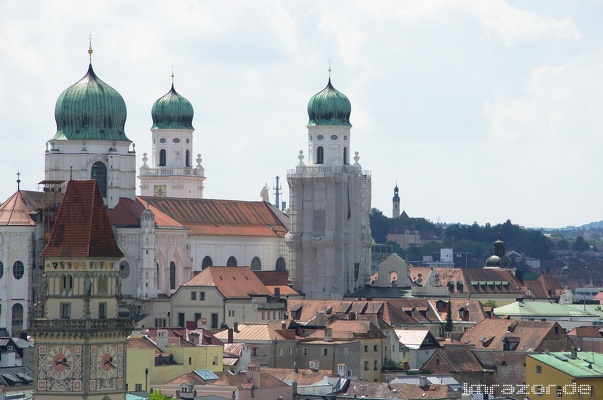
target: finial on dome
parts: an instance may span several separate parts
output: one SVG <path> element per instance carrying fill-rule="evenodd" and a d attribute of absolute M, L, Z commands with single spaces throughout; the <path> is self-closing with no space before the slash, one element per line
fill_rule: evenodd
<path fill-rule="evenodd" d="M 172 70 L 171 74 L 172 82 L 172 87 L 174 83 L 174 67 L 172 64 Z"/>
<path fill-rule="evenodd" d="M 328 75 L 330 81 L 331 73 L 331 61 L 329 58 L 329 62 Z"/>
<path fill-rule="evenodd" d="M 92 61 L 93 48 L 92 50 L 91 42 L 93 37 L 91 33 L 90 33 L 88 37 L 89 39 L 89 50 L 88 48 L 89 59 L 90 65 Z"/>
<path fill-rule="evenodd" d="M 16 175 L 17 175 L 17 181 L 18 189 L 16 190 L 20 191 L 20 181 L 21 183 L 20 176 L 20 172 L 18 171 Z"/>

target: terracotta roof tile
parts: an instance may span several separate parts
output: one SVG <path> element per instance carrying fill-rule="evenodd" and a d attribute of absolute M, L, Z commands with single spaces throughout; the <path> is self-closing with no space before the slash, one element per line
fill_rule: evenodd
<path fill-rule="evenodd" d="M 30 213 L 36 211 L 36 207 L 31 202 L 24 194 L 22 191 L 17 191 L 0 206 L 0 225 L 27 226 L 34 226 L 35 223 L 31 217 Z"/>
<path fill-rule="evenodd" d="M 238 332 L 233 332 L 233 340 L 244 342 L 248 341 L 251 342 L 265 341 L 280 340 L 288 340 L 270 326 L 266 324 L 260 324 L 240 323 L 238 326 Z M 224 330 L 214 335 L 219 339 L 223 341 L 228 341 L 228 330 Z"/>
<path fill-rule="evenodd" d="M 200 376 L 193 372 L 194 373 L 187 373 L 177 377 L 169 381 L 164 383 L 164 385 L 179 385 L 185 383 L 191 383 L 195 385 L 205 385 L 207 384 L 205 380 L 203 380 Z"/>
<path fill-rule="evenodd" d="M 320 370 L 314 371 L 307 369 L 298 369 L 297 373 L 295 369 L 287 368 L 270 368 L 262 367 L 262 371 L 268 373 L 278 379 L 283 381 L 296 382 L 302 386 L 315 384 L 323 380 L 325 376 L 332 378 L 337 378 L 340 377 L 331 370 Z"/>
<path fill-rule="evenodd" d="M 225 298 L 251 298 L 252 295 L 258 295 L 269 296 L 273 293 L 263 284 L 249 267 L 224 267 L 212 266 L 206 268 L 184 284 L 185 287 L 198 286 L 207 286 L 216 287 Z"/>
<path fill-rule="evenodd" d="M 105 207 L 95 180 L 73 180 L 68 182 L 65 194 L 58 213 L 57 219 L 53 228 L 49 243 L 42 253 L 42 257 L 102 257 L 121 258 L 123 254 L 118 247 L 109 221 Z"/>
<path fill-rule="evenodd" d="M 448 366 L 450 374 L 452 373 L 482 372 L 484 368 L 477 357 L 470 348 L 453 348 L 445 347 L 447 348 L 438 349 L 425 364 L 426 366 L 430 364 L 432 360 L 440 359 L 440 364 L 444 363 Z"/>
<path fill-rule="evenodd" d="M 280 295 L 301 295 L 295 290 L 289 286 L 288 271 L 254 271 L 259 280 L 274 294 L 274 288 L 280 288 Z"/>
<path fill-rule="evenodd" d="M 150 197 L 138 197 L 141 201 L 169 216 L 181 224 L 189 228 L 192 235 L 246 236 L 283 237 L 289 230 L 283 221 L 287 217 L 283 215 L 276 216 L 277 212 L 282 213 L 265 202 L 237 201 L 231 200 L 191 199 Z"/>

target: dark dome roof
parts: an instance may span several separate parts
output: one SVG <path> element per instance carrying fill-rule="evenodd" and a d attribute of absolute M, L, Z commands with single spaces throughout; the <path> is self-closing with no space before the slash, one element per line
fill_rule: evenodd
<path fill-rule="evenodd" d="M 79 81 L 62 92 L 55 105 L 55 118 L 57 126 L 57 132 L 53 139 L 58 140 L 64 139 L 69 140 L 103 140 L 124 141 L 129 140 L 125 134 L 124 128 L 127 115 L 126 106 L 123 98 L 117 91 L 98 78 L 94 72 L 91 63 L 87 74 Z"/>
<path fill-rule="evenodd" d="M 167 94 L 160 98 L 154 103 L 151 111 L 153 123 L 152 129 L 188 129 L 193 130 L 192 122 L 194 113 L 192 105 L 188 100 L 175 91 L 173 83 L 171 89 Z"/>
<path fill-rule="evenodd" d="M 308 111 L 309 119 L 308 126 L 351 126 L 349 119 L 351 112 L 351 104 L 348 98 L 342 93 L 337 90 L 333 87 L 329 78 L 327 86 L 321 91 L 313 96 L 308 103 Z"/>

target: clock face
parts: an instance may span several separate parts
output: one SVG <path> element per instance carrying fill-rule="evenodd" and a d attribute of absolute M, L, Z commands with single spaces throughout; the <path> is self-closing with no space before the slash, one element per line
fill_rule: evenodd
<path fill-rule="evenodd" d="M 100 346 L 97 350 L 97 370 L 98 378 L 104 379 L 108 379 L 116 377 L 118 373 L 118 369 L 121 368 L 122 361 L 123 355 L 118 353 L 116 346 L 110 345 L 106 345 L 104 346 Z"/>
<path fill-rule="evenodd" d="M 166 197 L 166 185 L 155 185 L 154 188 L 154 196 L 157 197 Z"/>
<path fill-rule="evenodd" d="M 59 345 L 51 348 L 47 353 L 46 359 L 47 361 L 47 372 L 49 376 L 55 379 L 64 379 L 68 377 L 72 374 L 73 360 L 73 353 L 70 347 Z"/>

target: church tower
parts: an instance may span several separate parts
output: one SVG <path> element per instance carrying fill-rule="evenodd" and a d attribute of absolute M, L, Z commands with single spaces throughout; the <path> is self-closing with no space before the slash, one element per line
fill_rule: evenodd
<path fill-rule="evenodd" d="M 392 218 L 398 218 L 400 215 L 400 204 L 399 189 L 396 182 L 396 185 L 394 189 L 394 195 L 392 201 L 392 207 L 393 205 L 392 212 Z"/>
<path fill-rule="evenodd" d="M 69 181 L 48 245 L 42 253 L 44 265 L 42 300 L 33 307 L 41 307 L 43 317 L 30 319 L 30 332 L 35 338 L 34 374 L 34 399 L 125 399 L 126 343 L 134 325 L 133 319 L 120 317 L 118 311 L 121 294 L 121 286 L 118 262 L 123 255 L 117 245 L 97 183 L 93 180 L 80 181 Z"/>
<path fill-rule="evenodd" d="M 136 182 L 135 153 L 132 143 L 126 136 L 124 129 L 127 114 L 124 100 L 117 91 L 97 77 L 92 67 L 92 48 L 89 47 L 90 63 L 86 75 L 79 81 L 65 90 L 59 97 L 55 105 L 56 135 L 47 144 L 45 155 L 45 180 L 51 182 L 66 182 L 72 179 L 93 179 L 97 181 L 103 201 L 111 209 L 118 203 L 120 197 L 134 199 Z"/>
<path fill-rule="evenodd" d="M 194 130 L 192 123 L 194 112 L 191 103 L 174 89 L 173 74 L 172 75 L 172 86 L 170 91 L 154 103 L 151 111 L 153 123 L 151 128 L 152 136 L 152 150 L 151 165 L 147 165 L 148 159 L 146 152 L 143 157 L 139 175 L 142 196 L 170 197 L 183 198 L 203 198 L 203 183 L 205 179 L 204 170 L 201 164 L 201 154 L 197 155 L 195 168 L 192 166 L 193 144 L 193 134 Z"/>
<path fill-rule="evenodd" d="M 287 177 L 290 190 L 290 216 L 291 228 L 285 239 L 291 251 L 292 264 L 290 274 L 294 288 L 304 293 L 307 299 L 325 300 L 330 299 L 342 299 L 344 295 L 368 283 L 370 272 L 370 247 L 372 242 L 369 220 L 371 208 L 371 180 L 369 171 L 363 171 L 359 163 L 358 151 L 355 155 L 354 164 L 350 164 L 351 125 L 349 120 L 351 105 L 347 97 L 332 86 L 330 77 L 327 86 L 311 98 L 308 104 L 308 162 L 304 163 L 304 152 L 300 150 L 299 162 L 295 169 L 289 172 Z"/>

